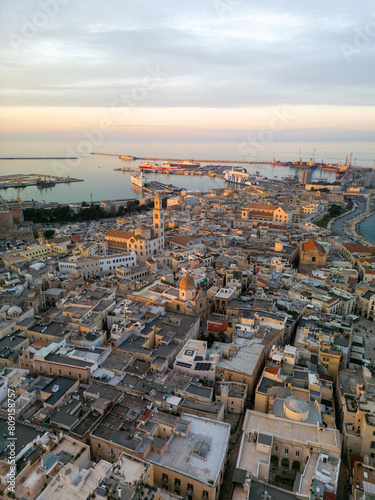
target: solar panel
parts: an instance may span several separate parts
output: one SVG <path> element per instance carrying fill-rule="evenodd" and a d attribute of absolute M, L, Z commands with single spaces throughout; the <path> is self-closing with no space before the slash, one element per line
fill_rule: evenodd
<path fill-rule="evenodd" d="M 178 366 L 186 367 L 187 368 L 191 368 L 191 365 L 190 364 L 179 361 L 177 361 L 176 364 Z"/>
<path fill-rule="evenodd" d="M 196 363 L 195 368 L 195 370 L 200 371 L 207 371 L 211 369 L 211 363 Z"/>

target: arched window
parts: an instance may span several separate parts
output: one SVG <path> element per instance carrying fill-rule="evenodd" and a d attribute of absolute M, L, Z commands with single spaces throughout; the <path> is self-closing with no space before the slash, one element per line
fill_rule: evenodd
<path fill-rule="evenodd" d="M 293 470 L 297 472 L 301 471 L 300 470 L 300 462 L 296 460 L 294 462 L 293 460 L 292 466 L 292 470 Z"/>

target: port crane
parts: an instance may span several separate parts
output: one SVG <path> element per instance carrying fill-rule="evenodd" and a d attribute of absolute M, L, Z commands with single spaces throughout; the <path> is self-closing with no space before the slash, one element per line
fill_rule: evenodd
<path fill-rule="evenodd" d="M 353 153 L 351 151 L 349 158 L 349 163 L 348 167 L 351 168 L 352 164 L 351 166 L 352 161 L 352 157 Z"/>
<path fill-rule="evenodd" d="M 323 157 L 321 164 L 322 164 L 322 168 L 324 166 L 324 162 L 327 154 L 327 150 L 326 150 Z"/>
<path fill-rule="evenodd" d="M 316 148 L 315 147 L 312 155 L 312 156 L 310 160 L 310 166 L 313 166 L 314 162 L 315 152 L 316 152 Z"/>

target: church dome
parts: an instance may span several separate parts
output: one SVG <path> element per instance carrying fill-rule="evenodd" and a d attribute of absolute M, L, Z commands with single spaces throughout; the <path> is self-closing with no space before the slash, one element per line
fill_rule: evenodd
<path fill-rule="evenodd" d="M 284 401 L 284 410 L 285 416 L 292 420 L 297 421 L 304 421 L 308 419 L 309 413 L 309 405 L 306 401 L 301 398 L 293 396 L 288 396 Z"/>
<path fill-rule="evenodd" d="M 8 316 L 12 316 L 15 312 L 18 315 L 22 314 L 22 309 L 20 307 L 16 306 L 12 306 L 7 310 L 7 314 Z"/>
<path fill-rule="evenodd" d="M 187 271 L 185 276 L 181 279 L 180 284 L 180 290 L 195 290 L 195 288 L 196 288 L 194 279 L 190 276 L 189 272 Z"/>

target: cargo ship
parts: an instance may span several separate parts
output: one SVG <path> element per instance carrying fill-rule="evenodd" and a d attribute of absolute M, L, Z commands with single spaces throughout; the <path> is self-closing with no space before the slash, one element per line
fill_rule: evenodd
<path fill-rule="evenodd" d="M 145 176 L 143 170 L 142 170 L 140 174 L 134 173 L 135 174 L 131 174 L 131 183 L 139 187 L 143 187 L 149 185 L 150 185 L 151 181 Z"/>
<path fill-rule="evenodd" d="M 168 166 L 165 164 L 161 165 L 147 162 L 143 162 L 139 164 L 139 168 L 141 169 L 154 170 L 161 170 L 165 171 L 170 170 L 175 170 L 178 168 L 175 166 Z"/>
<path fill-rule="evenodd" d="M 288 166 L 291 164 L 288 162 L 282 162 L 273 160 L 273 161 L 270 162 L 271 165 L 276 166 Z"/>

